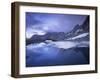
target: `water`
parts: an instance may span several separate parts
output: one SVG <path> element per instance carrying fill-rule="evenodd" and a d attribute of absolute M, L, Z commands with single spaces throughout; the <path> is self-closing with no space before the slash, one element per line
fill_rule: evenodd
<path fill-rule="evenodd" d="M 85 64 L 89 64 L 89 46 L 87 46 L 88 44 L 88 42 L 81 42 L 65 41 L 59 41 L 55 42 L 51 41 L 45 41 L 47 42 L 43 42 L 35 44 L 31 44 L 26 47 L 26 67 L 30 67 L 43 66 L 50 66 L 65 65 L 72 65 Z"/>

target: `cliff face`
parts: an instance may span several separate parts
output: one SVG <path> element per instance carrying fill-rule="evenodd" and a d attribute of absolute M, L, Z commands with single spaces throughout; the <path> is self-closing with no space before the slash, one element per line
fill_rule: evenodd
<path fill-rule="evenodd" d="M 85 33 L 89 33 L 89 15 L 85 20 L 82 25 L 77 24 L 68 34 L 67 38 L 72 37 L 74 37 L 80 34 Z"/>
<path fill-rule="evenodd" d="M 59 41 L 68 40 L 66 39 L 71 38 L 79 35 L 85 33 L 89 33 L 89 15 L 85 20 L 82 25 L 77 24 L 71 31 L 67 33 L 61 32 L 49 32 L 44 35 L 33 35 L 30 39 L 26 39 L 26 45 L 33 43 L 38 43 L 46 41 L 46 40 Z M 85 40 L 83 39 L 88 40 L 89 40 L 89 35 L 87 35 L 86 38 L 82 38 L 84 37 L 77 39 L 75 40 Z"/>

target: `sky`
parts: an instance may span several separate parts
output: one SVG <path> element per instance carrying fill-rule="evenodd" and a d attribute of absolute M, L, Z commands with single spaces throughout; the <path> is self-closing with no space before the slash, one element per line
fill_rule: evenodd
<path fill-rule="evenodd" d="M 75 26 L 75 25 L 79 24 L 80 25 L 83 23 L 87 16 L 88 15 L 81 15 L 67 14 L 59 14 L 45 13 L 38 13 L 30 12 L 26 12 L 26 37 L 29 38 L 33 35 L 37 34 L 39 35 L 43 35 L 47 33 L 45 32 L 68 32 L 74 28 Z"/>

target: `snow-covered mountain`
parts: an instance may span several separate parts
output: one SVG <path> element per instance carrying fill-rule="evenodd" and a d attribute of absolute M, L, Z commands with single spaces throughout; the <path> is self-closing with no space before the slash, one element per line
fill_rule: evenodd
<path fill-rule="evenodd" d="M 47 41 L 45 40 L 59 41 L 70 41 L 68 40 L 73 41 L 89 41 L 89 16 L 88 16 L 83 23 L 84 24 L 79 25 L 78 23 L 70 32 L 64 33 L 66 32 L 46 32 L 46 33 L 39 31 L 38 33 L 34 33 L 33 37 L 32 35 L 31 38 L 26 39 L 26 45 L 34 43 L 39 43 Z"/>
<path fill-rule="evenodd" d="M 79 25 L 78 23 L 69 33 L 68 31 L 66 38 L 67 36 L 67 39 L 75 37 L 80 35 L 89 34 L 89 16 L 88 16 L 83 23 L 84 24 Z"/>

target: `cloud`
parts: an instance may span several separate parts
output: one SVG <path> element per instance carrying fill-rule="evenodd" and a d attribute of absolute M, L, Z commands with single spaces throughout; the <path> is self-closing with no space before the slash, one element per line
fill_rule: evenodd
<path fill-rule="evenodd" d="M 26 31 L 26 38 L 30 38 L 34 35 L 45 35 L 47 33 L 45 31 L 36 29 L 31 28 L 27 28 Z"/>
<path fill-rule="evenodd" d="M 36 30 L 39 30 L 47 32 L 68 32 L 73 29 L 74 26 L 78 24 L 82 24 L 84 21 L 86 17 L 86 15 L 80 15 L 66 14 L 56 14 L 42 13 L 32 13 L 28 12 L 27 14 L 26 12 L 26 26 L 27 30 L 29 27 L 31 32 L 27 32 L 31 34 L 27 34 L 30 36 L 31 36 L 33 32 L 34 35 L 34 30 L 36 33 Z"/>

